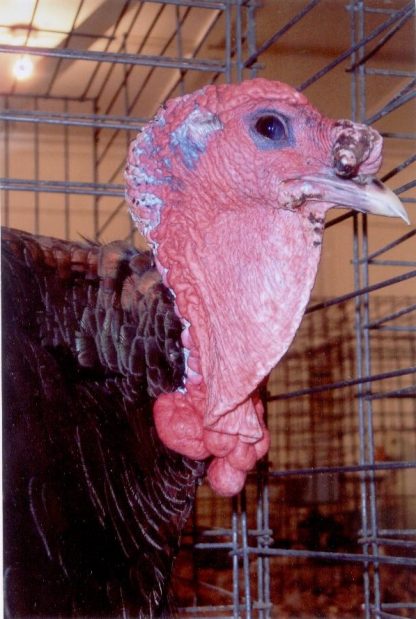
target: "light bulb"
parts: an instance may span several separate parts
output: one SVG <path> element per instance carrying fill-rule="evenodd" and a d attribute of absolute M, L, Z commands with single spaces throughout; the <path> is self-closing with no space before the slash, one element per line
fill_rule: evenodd
<path fill-rule="evenodd" d="M 23 80 L 27 79 L 32 75 L 33 71 L 33 61 L 29 55 L 24 55 L 19 57 L 13 66 L 12 70 L 15 78 L 19 80 Z"/>

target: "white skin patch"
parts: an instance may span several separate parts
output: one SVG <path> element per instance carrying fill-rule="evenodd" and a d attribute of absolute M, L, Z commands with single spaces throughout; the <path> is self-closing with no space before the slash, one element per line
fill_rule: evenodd
<path fill-rule="evenodd" d="M 219 118 L 214 114 L 205 110 L 197 108 L 191 112 L 185 120 L 171 135 L 170 142 L 172 150 L 179 149 L 181 153 L 184 163 L 189 169 L 194 169 L 201 154 L 205 151 L 210 135 L 214 132 L 221 130 L 223 126 Z"/>
<path fill-rule="evenodd" d="M 137 199 L 139 204 L 148 208 L 159 207 L 163 206 L 163 201 L 157 196 L 153 194 L 148 192 L 143 192 Z"/>

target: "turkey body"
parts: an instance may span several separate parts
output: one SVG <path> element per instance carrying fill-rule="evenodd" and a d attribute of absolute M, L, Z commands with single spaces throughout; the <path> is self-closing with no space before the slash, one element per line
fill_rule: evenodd
<path fill-rule="evenodd" d="M 3 232 L 3 314 L 10 324 L 4 326 L 4 434 L 6 611 L 9 617 L 153 617 L 169 612 L 168 583 L 180 537 L 209 457 L 207 478 L 213 489 L 223 496 L 235 496 L 243 487 L 248 473 L 267 452 L 271 442 L 257 388 L 290 347 L 307 305 L 317 272 L 326 211 L 337 206 L 410 220 L 395 194 L 374 178 L 381 165 L 382 138 L 374 129 L 350 121 L 325 119 L 302 95 L 286 84 L 259 78 L 238 84 L 211 85 L 165 104 L 131 144 L 125 169 L 126 195 L 132 219 L 149 242 L 155 259 L 117 242 L 103 247 L 71 243 L 10 231 Z"/>
<path fill-rule="evenodd" d="M 2 238 L 4 516 L 5 611 L 7 617 L 161 617 L 170 614 L 169 581 L 182 530 L 192 507 L 196 489 L 204 473 L 204 465 L 168 450 L 159 440 L 152 424 L 152 402 L 160 393 L 174 391 L 183 380 L 184 365 L 180 343 L 181 326 L 173 308 L 173 299 L 154 269 L 150 254 L 141 253 L 120 243 L 103 246 L 72 243 L 5 229 Z"/>

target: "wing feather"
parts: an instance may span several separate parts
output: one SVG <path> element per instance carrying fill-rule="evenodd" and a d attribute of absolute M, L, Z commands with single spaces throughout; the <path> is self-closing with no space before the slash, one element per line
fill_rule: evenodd
<path fill-rule="evenodd" d="M 158 439 L 153 423 L 152 402 L 158 394 L 176 389 L 181 383 L 184 369 L 180 340 L 181 326 L 175 314 L 171 295 L 159 280 L 150 257 L 118 242 L 107 246 L 66 242 L 4 229 L 2 269 L 4 406 L 4 454 L 5 602 L 6 616 L 109 617 L 157 617 L 167 610 L 168 584 L 182 529 L 192 508 L 195 493 L 205 466 L 168 451 Z"/>

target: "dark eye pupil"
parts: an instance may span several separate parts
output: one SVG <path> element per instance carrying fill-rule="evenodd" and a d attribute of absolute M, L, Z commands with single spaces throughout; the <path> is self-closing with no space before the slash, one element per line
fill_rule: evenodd
<path fill-rule="evenodd" d="M 264 137 L 274 141 L 278 141 L 285 137 L 285 127 L 283 123 L 280 119 L 275 116 L 271 115 L 267 115 L 261 117 L 256 121 L 255 128 L 258 133 Z"/>

